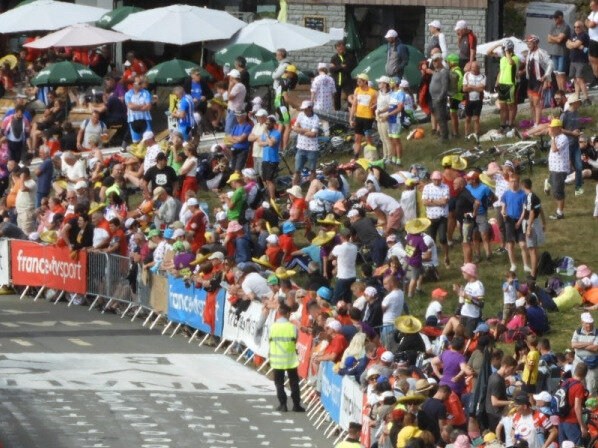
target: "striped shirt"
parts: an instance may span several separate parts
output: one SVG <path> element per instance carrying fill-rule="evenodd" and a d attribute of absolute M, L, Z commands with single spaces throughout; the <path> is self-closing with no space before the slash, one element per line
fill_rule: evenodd
<path fill-rule="evenodd" d="M 151 104 L 152 98 L 150 93 L 145 89 L 141 89 L 138 93 L 133 89 L 131 89 L 126 92 L 125 97 L 125 103 L 127 106 L 130 104 L 142 105 Z M 134 111 L 128 108 L 127 111 L 127 120 L 129 123 L 138 120 L 150 120 L 152 119 L 151 115 L 149 111 Z"/>

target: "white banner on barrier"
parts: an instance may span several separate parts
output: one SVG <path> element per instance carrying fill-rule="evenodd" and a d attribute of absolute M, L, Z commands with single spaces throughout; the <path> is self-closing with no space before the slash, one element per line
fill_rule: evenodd
<path fill-rule="evenodd" d="M 0 285 L 10 285 L 10 260 L 9 241 L 6 239 L 1 239 L 0 242 Z"/>
<path fill-rule="evenodd" d="M 358 383 L 348 376 L 344 376 L 342 383 L 342 392 L 340 412 L 340 425 L 344 430 L 348 430 L 349 423 L 354 422 L 361 423 L 362 415 L 363 393 Z"/>
<path fill-rule="evenodd" d="M 261 357 L 268 358 L 269 344 L 268 340 L 270 328 L 275 318 L 275 312 L 271 310 L 267 318 L 263 313 L 263 305 L 256 302 L 252 302 L 246 311 L 243 312 L 237 317 L 236 309 L 231 305 L 227 298 L 225 305 L 225 311 L 223 333 L 223 339 L 242 343 L 253 352 Z"/>

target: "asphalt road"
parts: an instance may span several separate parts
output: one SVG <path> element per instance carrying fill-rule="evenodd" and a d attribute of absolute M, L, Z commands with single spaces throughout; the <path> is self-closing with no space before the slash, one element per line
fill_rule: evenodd
<path fill-rule="evenodd" d="M 161 336 L 159 331 L 141 327 L 141 323 L 77 307 L 68 308 L 63 304 L 53 305 L 42 300 L 34 303 L 30 297 L 20 301 L 15 296 L 0 296 L 0 441 L 2 448 L 109 448 L 245 448 L 330 447 L 332 443 L 315 430 L 304 414 L 275 412 L 277 404 L 273 385 L 266 377 L 208 348 L 198 347 L 181 336 Z"/>

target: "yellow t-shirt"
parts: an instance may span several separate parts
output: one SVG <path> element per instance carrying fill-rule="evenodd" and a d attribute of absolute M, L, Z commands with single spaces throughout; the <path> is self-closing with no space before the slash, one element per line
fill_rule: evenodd
<path fill-rule="evenodd" d="M 409 440 L 413 438 L 416 438 L 420 436 L 422 432 L 417 426 L 406 426 L 400 430 L 397 436 L 397 448 L 404 448 Z"/>
<path fill-rule="evenodd" d="M 374 110 L 371 108 L 377 103 L 377 91 L 370 87 L 364 89 L 357 87 L 354 92 L 354 99 L 357 103 L 355 117 L 369 119 L 374 119 Z"/>
<path fill-rule="evenodd" d="M 528 353 L 526 359 L 526 363 L 522 375 L 522 381 L 527 384 L 532 385 L 536 385 L 538 378 L 538 372 L 540 356 L 540 352 L 537 350 L 533 350 Z"/>

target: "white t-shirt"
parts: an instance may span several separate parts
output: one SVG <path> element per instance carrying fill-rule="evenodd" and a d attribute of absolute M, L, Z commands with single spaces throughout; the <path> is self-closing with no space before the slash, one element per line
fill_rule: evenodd
<path fill-rule="evenodd" d="M 407 255 L 403 246 L 401 242 L 397 241 L 396 243 L 391 246 L 388 250 L 387 255 L 387 260 L 389 260 L 392 256 L 396 256 L 402 263 Z"/>
<path fill-rule="evenodd" d="M 560 134 L 554 138 L 556 145 L 557 151 L 549 150 L 549 154 L 548 163 L 550 172 L 568 172 L 570 164 L 569 147 L 569 142 L 567 136 L 564 134 Z"/>
<path fill-rule="evenodd" d="M 438 187 L 432 183 L 428 183 L 422 190 L 422 200 L 429 200 L 450 199 L 450 191 L 448 185 L 441 183 Z M 433 206 L 426 206 L 426 214 L 428 219 L 437 219 L 443 217 L 447 217 L 449 212 L 448 200 L 445 205 L 439 206 L 435 205 Z"/>
<path fill-rule="evenodd" d="M 401 193 L 400 202 L 404 213 L 403 218 L 403 224 L 413 219 L 417 218 L 417 192 L 414 188 L 413 190 L 405 190 Z"/>
<path fill-rule="evenodd" d="M 464 288 L 464 292 L 469 295 L 475 298 L 482 299 L 485 294 L 485 289 L 480 279 L 475 281 L 467 283 Z M 481 309 L 472 303 L 465 302 L 462 307 L 461 311 L 461 315 L 465 317 L 477 318 L 481 317 Z"/>
<path fill-rule="evenodd" d="M 99 248 L 99 247 L 106 239 L 110 238 L 110 235 L 104 228 L 100 227 L 95 227 L 93 230 L 93 237 L 92 241 L 94 249 L 95 248 Z"/>
<path fill-rule="evenodd" d="M 366 199 L 366 203 L 372 210 L 379 209 L 386 215 L 390 214 L 401 208 L 400 204 L 397 200 L 390 196 L 384 193 L 370 193 Z"/>
<path fill-rule="evenodd" d="M 352 307 L 355 308 L 360 309 L 358 310 L 363 311 L 365 307 L 366 303 L 366 299 L 364 295 L 362 295 L 356 299 L 352 304 Z"/>
<path fill-rule="evenodd" d="M 430 260 L 422 262 L 422 265 L 428 267 L 430 266 L 435 267 L 439 266 L 437 246 L 434 241 L 430 235 L 424 233 L 422 236 L 426 245 L 428 246 L 428 250 L 431 252 L 431 256 Z"/>
<path fill-rule="evenodd" d="M 33 210 L 35 207 L 35 203 L 37 188 L 37 184 L 35 180 L 31 179 L 25 181 L 24 186 L 29 190 L 27 191 L 18 190 L 15 201 L 15 207 L 17 211 L 25 212 L 26 211 Z"/>
<path fill-rule="evenodd" d="M 63 175 L 65 176 L 70 183 L 74 182 L 79 179 L 83 178 L 87 178 L 86 165 L 85 161 L 80 159 L 78 160 L 72 165 L 67 164 L 65 158 L 65 154 L 63 154 L 61 158 L 62 160 L 61 166 Z"/>
<path fill-rule="evenodd" d="M 163 152 L 159 144 L 155 143 L 155 144 L 147 148 L 146 154 L 144 158 L 144 174 L 152 167 L 156 165 L 156 159 L 159 153 Z"/>
<path fill-rule="evenodd" d="M 106 133 L 107 129 L 106 125 L 101 121 L 94 125 L 91 121 L 91 119 L 86 119 L 83 124 L 84 130 L 82 145 L 85 148 L 90 148 L 89 141 L 93 135 L 100 139 L 102 134 Z"/>
<path fill-rule="evenodd" d="M 358 251 L 357 246 L 349 242 L 345 242 L 334 247 L 331 253 L 332 256 L 337 257 L 337 279 L 347 279 L 356 278 L 356 260 Z"/>
<path fill-rule="evenodd" d="M 515 303 L 517 299 L 517 295 L 516 290 L 514 284 L 510 284 L 510 285 L 506 282 L 504 283 L 503 284 L 503 302 L 506 304 L 515 304 Z"/>
<path fill-rule="evenodd" d="M 441 303 L 435 300 L 431 302 L 430 303 L 427 308 L 425 314 L 425 318 L 427 319 L 430 317 L 437 317 L 441 313 L 443 308 Z"/>
<path fill-rule="evenodd" d="M 598 26 L 596 26 L 596 27 L 588 29 L 588 32 L 590 40 L 598 41 Z M 588 16 L 588 20 L 598 23 L 598 12 L 591 12 Z"/>
<path fill-rule="evenodd" d="M 264 297 L 268 297 L 272 295 L 272 291 L 268 285 L 266 279 L 259 274 L 255 272 L 247 274 L 241 285 L 243 291 L 246 295 L 253 294 L 259 299 Z"/>
<path fill-rule="evenodd" d="M 262 134 L 266 131 L 266 123 L 261 124 L 256 121 L 256 123 L 252 129 L 250 135 L 254 135 L 258 137 L 256 141 L 253 142 L 252 149 L 252 156 L 255 158 L 262 158 L 263 154 L 263 147 L 259 145 L 261 138 Z"/>
<path fill-rule="evenodd" d="M 540 448 L 542 445 L 540 438 L 538 436 L 538 429 L 534 423 L 534 417 L 533 412 L 526 416 L 521 415 L 519 419 L 514 423 L 514 434 L 521 436 L 522 439 L 528 442 L 529 448 Z"/>
<path fill-rule="evenodd" d="M 387 309 L 383 313 L 383 325 L 394 325 L 394 320 L 402 314 L 404 303 L 404 293 L 400 290 L 394 290 L 385 296 L 382 302 L 382 307 Z"/>
<path fill-rule="evenodd" d="M 471 72 L 465 73 L 463 84 L 473 87 L 480 87 L 486 85 L 486 79 L 485 75 L 481 74 L 475 75 Z M 470 101 L 476 101 L 480 100 L 480 92 L 476 91 L 471 91 L 468 93 Z"/>
<path fill-rule="evenodd" d="M 186 158 L 181 167 L 182 168 L 188 169 L 187 173 L 183 176 L 188 177 L 192 177 L 192 178 L 196 177 L 197 171 L 197 166 L 198 162 L 196 157 L 195 156 L 191 156 Z"/>

